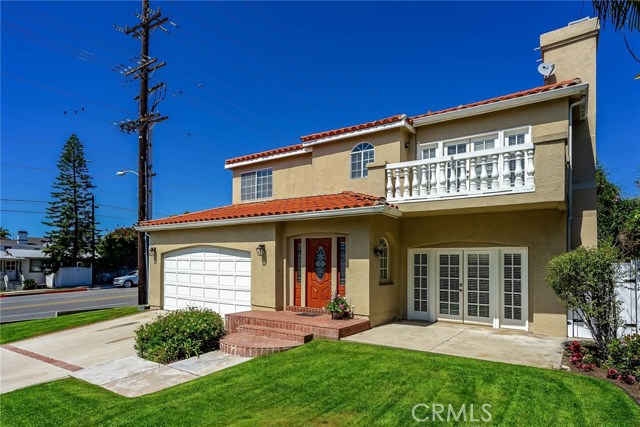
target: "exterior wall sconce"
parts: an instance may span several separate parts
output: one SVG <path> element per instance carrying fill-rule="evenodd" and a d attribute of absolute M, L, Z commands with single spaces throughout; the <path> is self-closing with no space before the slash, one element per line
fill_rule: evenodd
<path fill-rule="evenodd" d="M 256 252 L 258 256 L 263 257 L 266 255 L 266 248 L 264 243 L 260 243 L 256 248 Z"/>
<path fill-rule="evenodd" d="M 379 257 L 383 252 L 385 248 L 385 244 L 383 240 L 380 240 L 378 244 L 374 247 L 374 254 Z"/>
<path fill-rule="evenodd" d="M 157 262 L 157 252 L 156 247 L 151 247 L 149 250 L 150 253 L 153 257 L 154 264 L 155 263 Z"/>

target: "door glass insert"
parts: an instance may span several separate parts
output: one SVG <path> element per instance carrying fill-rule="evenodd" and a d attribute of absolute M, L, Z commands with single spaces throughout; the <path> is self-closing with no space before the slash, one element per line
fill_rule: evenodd
<path fill-rule="evenodd" d="M 428 254 L 414 254 L 414 311 L 419 312 L 427 312 L 428 310 Z"/>
<path fill-rule="evenodd" d="M 467 287 L 466 291 L 467 301 L 466 300 L 468 316 L 486 318 L 490 318 L 490 258 L 489 254 L 467 254 Z"/>
<path fill-rule="evenodd" d="M 319 246 L 316 252 L 315 259 L 315 273 L 318 279 L 321 280 L 323 279 L 326 271 L 326 255 L 323 246 Z"/>
<path fill-rule="evenodd" d="M 460 260 L 460 255 L 456 254 L 441 254 L 439 257 L 439 310 L 440 314 L 455 316 L 460 316 L 460 285 L 461 281 Z"/>
<path fill-rule="evenodd" d="M 513 253 L 505 253 L 503 261 L 504 269 L 503 273 L 504 275 L 504 319 L 513 320 L 522 320 L 522 255 Z"/>

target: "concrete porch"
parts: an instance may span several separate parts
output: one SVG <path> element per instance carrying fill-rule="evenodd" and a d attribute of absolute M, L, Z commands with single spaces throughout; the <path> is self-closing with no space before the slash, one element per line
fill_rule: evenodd
<path fill-rule="evenodd" d="M 346 341 L 374 344 L 428 352 L 485 360 L 553 369 L 560 369 L 565 338 L 543 336 L 521 331 L 501 329 L 463 324 L 440 322 L 435 323 L 412 321 L 399 321 L 374 328 L 345 338 Z"/>

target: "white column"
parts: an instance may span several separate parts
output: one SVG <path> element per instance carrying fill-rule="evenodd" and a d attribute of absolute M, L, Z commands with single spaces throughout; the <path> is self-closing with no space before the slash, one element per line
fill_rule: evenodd
<path fill-rule="evenodd" d="M 415 165 L 413 168 L 412 166 L 412 180 L 411 197 L 415 197 L 419 196 L 420 184 L 418 177 L 418 169 Z"/>
<path fill-rule="evenodd" d="M 438 193 L 441 194 L 445 194 L 446 192 L 446 164 L 445 162 L 441 162 L 439 167 L 440 169 L 439 174 Z"/>
<path fill-rule="evenodd" d="M 481 162 L 482 162 L 481 167 L 481 191 L 484 191 L 488 189 L 488 181 L 487 160 L 487 156 L 483 156 Z"/>
<path fill-rule="evenodd" d="M 401 182 L 400 173 L 400 169 L 396 168 L 394 172 L 395 172 L 395 187 L 394 196 L 395 200 L 400 198 Z"/>
<path fill-rule="evenodd" d="M 534 157 L 534 151 L 535 150 L 531 149 L 527 151 L 527 163 L 526 178 L 526 182 L 527 186 L 533 187 L 534 185 L 534 176 L 535 172 L 534 161 L 533 155 Z"/>
<path fill-rule="evenodd" d="M 497 189 L 499 186 L 499 181 L 498 160 L 498 156 L 499 155 L 495 154 L 492 157 L 492 172 L 491 176 L 492 178 L 492 183 L 491 185 L 492 189 Z"/>
<path fill-rule="evenodd" d="M 468 188 L 467 184 L 466 165 L 466 160 L 462 160 L 457 163 L 460 164 L 461 162 L 462 166 L 460 176 L 459 178 L 460 182 L 460 191 L 463 192 L 467 192 Z"/>
<path fill-rule="evenodd" d="M 429 194 L 436 194 L 437 192 L 437 175 L 436 177 L 437 166 L 436 164 L 432 164 L 431 166 L 430 164 L 430 183 Z"/>
<path fill-rule="evenodd" d="M 457 185 L 456 166 L 456 162 L 452 160 L 451 163 L 451 167 L 450 169 L 451 171 L 449 179 L 449 193 L 453 193 L 457 192 Z"/>
<path fill-rule="evenodd" d="M 522 157 L 522 151 L 517 151 L 515 154 L 516 165 L 515 166 L 515 187 L 519 187 L 523 186 L 524 182 L 523 180 Z"/>
<path fill-rule="evenodd" d="M 503 161 L 502 180 L 502 187 L 507 188 L 511 187 L 510 174 L 511 174 L 510 167 L 510 154 L 508 153 L 504 153 L 503 157 L 504 163 Z"/>
<path fill-rule="evenodd" d="M 428 188 L 427 169 L 427 165 L 421 165 L 420 169 L 421 169 L 420 191 L 420 195 L 425 197 L 428 193 Z"/>
<path fill-rule="evenodd" d="M 470 180 L 470 184 L 469 188 L 472 193 L 477 191 L 477 179 L 476 162 L 476 158 L 471 158 L 469 162 L 470 165 L 469 170 Z"/>
<path fill-rule="evenodd" d="M 404 175 L 403 184 L 403 198 L 407 198 L 410 197 L 410 190 L 409 173 L 409 169 L 410 168 L 407 167 L 403 168 Z"/>
<path fill-rule="evenodd" d="M 386 195 L 387 199 L 391 199 L 393 196 L 393 182 L 392 173 L 391 169 L 387 169 L 386 172 Z"/>

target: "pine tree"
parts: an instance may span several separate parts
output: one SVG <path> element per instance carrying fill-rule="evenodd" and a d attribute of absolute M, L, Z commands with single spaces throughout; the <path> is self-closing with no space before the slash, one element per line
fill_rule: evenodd
<path fill-rule="evenodd" d="M 95 188 L 92 184 L 82 143 L 76 135 L 72 134 L 64 146 L 58 164 L 59 174 L 53 184 L 51 195 L 54 200 L 50 202 L 47 211 L 48 222 L 42 222 L 53 229 L 46 234 L 51 241 L 51 245 L 43 250 L 50 256 L 51 269 L 56 270 L 61 267 L 76 266 L 78 262 L 85 261 L 92 248 L 91 244 L 95 231 L 95 226 L 92 215 L 92 200 L 93 194 L 91 189 Z"/>

